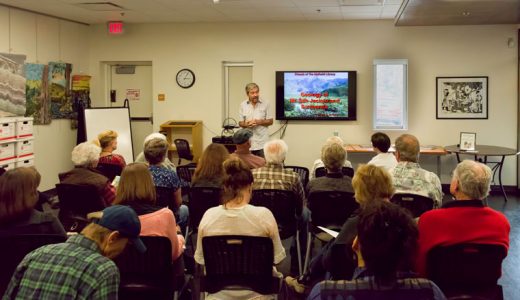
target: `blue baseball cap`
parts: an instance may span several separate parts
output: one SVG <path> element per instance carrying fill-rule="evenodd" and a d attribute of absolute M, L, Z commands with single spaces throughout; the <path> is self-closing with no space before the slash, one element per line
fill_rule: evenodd
<path fill-rule="evenodd" d="M 96 222 L 97 224 L 113 231 L 118 231 L 123 236 L 128 238 L 133 245 L 140 253 L 144 253 L 146 251 L 146 247 L 139 237 L 141 226 L 138 216 L 132 208 L 122 205 L 114 205 L 104 209 L 101 219 Z"/>

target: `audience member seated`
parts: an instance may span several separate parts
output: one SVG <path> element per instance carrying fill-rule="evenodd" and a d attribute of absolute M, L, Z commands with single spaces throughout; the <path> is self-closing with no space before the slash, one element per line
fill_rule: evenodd
<path fill-rule="evenodd" d="M 285 190 L 294 192 L 298 204 L 296 208 L 296 218 L 299 219 L 300 243 L 302 253 L 305 253 L 307 236 L 307 225 L 310 218 L 310 212 L 305 205 L 305 196 L 303 187 L 299 175 L 292 170 L 283 168 L 283 164 L 288 151 L 288 145 L 282 140 L 271 140 L 264 145 L 264 156 L 266 160 L 266 166 L 252 170 L 254 178 L 253 189 L 266 189 Z M 291 259 L 291 273 L 296 274 L 299 267 L 297 259 Z M 296 240 L 294 240 L 290 249 L 291 257 L 293 258 L 297 257 L 297 253 Z"/>
<path fill-rule="evenodd" d="M 307 287 L 311 287 L 318 282 L 327 278 L 331 277 L 337 280 L 342 279 L 351 280 L 357 264 L 355 254 L 352 249 L 352 245 L 357 234 L 357 229 L 359 218 L 359 214 L 369 206 L 385 201 L 389 201 L 395 191 L 390 174 L 383 168 L 368 164 L 366 165 L 360 165 L 353 177 L 352 184 L 355 200 L 360 204 L 360 208 L 351 215 L 343 225 L 337 237 L 326 244 L 316 256 L 312 260 L 308 272 L 301 278 L 297 279 L 290 277 L 286 277 L 286 283 L 298 293 L 306 293 Z"/>
<path fill-rule="evenodd" d="M 450 192 L 456 199 L 443 205 L 441 209 L 429 211 L 419 217 L 419 249 L 417 257 L 417 271 L 421 276 L 426 276 L 426 258 L 430 250 L 437 246 L 447 246 L 464 243 L 469 243 L 503 245 L 507 250 L 509 246 L 509 239 L 510 225 L 507 219 L 503 214 L 485 206 L 483 201 L 489 194 L 492 172 L 488 166 L 471 160 L 465 160 L 457 165 L 450 183 Z"/>
<path fill-rule="evenodd" d="M 91 142 L 84 142 L 73 148 L 72 155 L 72 161 L 75 167 L 69 171 L 59 175 L 61 183 L 70 184 L 94 186 L 98 192 L 103 198 L 107 207 L 111 204 L 115 198 L 115 189 L 106 177 L 96 170 L 101 150 L 100 147 Z"/>
<path fill-rule="evenodd" d="M 104 164 L 115 165 L 120 166 L 122 170 L 126 165 L 124 157 L 118 154 L 113 153 L 117 148 L 117 140 L 118 134 L 112 130 L 108 130 L 103 132 L 98 135 L 99 146 L 100 146 L 102 150 L 100 154 L 99 164 Z"/>
<path fill-rule="evenodd" d="M 152 178 L 147 166 L 142 163 L 131 163 L 123 170 L 117 190 L 116 201 L 115 199 L 114 204 L 126 205 L 132 208 L 137 214 L 141 223 L 141 236 L 163 236 L 170 239 L 172 246 L 172 260 L 175 260 L 183 253 L 184 239 L 176 222 L 173 212 L 168 207 L 159 207 L 155 205 L 156 199 L 156 193 Z"/>
<path fill-rule="evenodd" d="M 164 162 L 168 149 L 168 144 L 166 140 L 155 138 L 145 142 L 144 153 L 145 157 L 149 164 L 149 169 L 152 175 L 155 187 L 162 187 L 171 189 L 173 193 L 174 203 L 175 207 L 173 209 L 177 223 L 183 230 L 186 228 L 188 219 L 189 212 L 187 206 L 182 205 L 181 186 L 180 180 L 176 172 L 164 166 L 163 162 Z"/>
<path fill-rule="evenodd" d="M 360 215 L 357 227 L 358 234 L 352 246 L 358 258 L 358 267 L 351 281 L 324 281 L 314 286 L 307 300 L 324 299 L 348 299 L 352 300 L 367 299 L 429 299 L 440 300 L 446 298 L 440 289 L 432 282 L 426 279 L 416 278 L 410 270 L 413 263 L 413 258 L 417 245 L 418 231 L 414 220 L 405 210 L 394 204 L 383 201 L 375 205 L 366 207 Z"/>
<path fill-rule="evenodd" d="M 273 214 L 266 208 L 249 205 L 252 192 L 253 176 L 248 166 L 238 158 L 230 158 L 224 162 L 225 176 L 223 184 L 224 190 L 222 205 L 211 208 L 205 212 L 199 226 L 195 259 L 198 264 L 204 265 L 204 258 L 203 251 L 211 251 L 211 249 L 203 249 L 202 244 L 202 239 L 207 236 L 226 235 L 240 235 L 269 237 L 273 240 L 274 256 L 274 260 L 273 264 L 277 264 L 283 260 L 286 255 L 279 236 L 277 224 Z M 252 291 L 238 290 L 224 290 L 212 295 L 209 299 L 251 299 L 262 296 Z"/>
<path fill-rule="evenodd" d="M 103 210 L 101 218 L 95 223 L 89 224 L 80 234 L 72 236 L 64 243 L 47 245 L 39 248 L 28 254 L 18 266 L 4 295 L 4 299 L 118 299 L 119 279 L 119 271 L 112 259 L 121 253 L 129 240 L 141 253 L 147 249 L 139 238 L 140 226 L 138 217 L 131 208 L 119 205 L 114 205 Z"/>
<path fill-rule="evenodd" d="M 327 175 L 324 177 L 320 177 L 310 180 L 307 186 L 307 196 L 314 192 L 323 191 L 337 191 L 353 193 L 352 182 L 352 178 L 343 175 L 342 170 L 346 157 L 346 152 L 344 148 L 337 144 L 326 144 L 322 147 L 321 154 L 321 158 L 327 171 Z"/>
<path fill-rule="evenodd" d="M 245 162 L 251 169 L 257 168 L 265 166 L 266 163 L 264 158 L 259 156 L 253 155 L 250 150 L 251 146 L 251 138 L 253 134 L 252 130 L 243 128 L 234 133 L 233 137 L 233 141 L 236 145 L 236 150 L 234 153 L 230 154 L 239 158 Z"/>
<path fill-rule="evenodd" d="M 0 176 L 0 235 L 3 236 L 21 234 L 60 234 L 66 237 L 66 232 L 57 218 L 49 213 L 44 213 L 39 211 L 34 208 L 38 200 L 38 195 L 37 188 L 40 182 L 40 174 L 33 168 L 20 167 L 7 171 L 4 175 Z"/>
<path fill-rule="evenodd" d="M 377 132 L 372 135 L 371 140 L 372 145 L 374 150 L 377 154 L 367 164 L 373 164 L 377 166 L 385 168 L 388 171 L 396 167 L 397 163 L 396 157 L 393 153 L 389 153 L 388 150 L 391 145 L 391 140 L 386 134 L 381 132 Z"/>
<path fill-rule="evenodd" d="M 390 171 L 393 178 L 394 185 L 396 189 L 396 193 L 413 193 L 425 196 L 434 200 L 434 208 L 440 207 L 442 203 L 442 199 L 443 195 L 440 180 L 436 174 L 421 168 L 418 163 L 420 148 L 419 142 L 415 136 L 407 134 L 403 134 L 395 141 L 396 154 L 396 158 L 398 162 L 397 166 Z"/>
<path fill-rule="evenodd" d="M 160 133 L 152 133 L 147 136 L 144 140 L 143 144 L 143 148 L 144 150 L 144 145 L 149 141 L 156 138 L 161 139 L 165 141 L 167 141 L 166 137 L 164 134 Z M 175 167 L 174 163 L 170 161 L 167 155 L 161 165 L 167 168 L 175 171 Z M 144 152 L 140 152 L 137 157 L 136 156 L 135 162 L 142 163 L 148 163 L 144 155 Z"/>
<path fill-rule="evenodd" d="M 225 147 L 221 144 L 211 143 L 204 151 L 198 163 L 192 178 L 191 185 L 193 187 L 212 187 L 221 188 L 224 175 L 223 162 L 229 157 L 229 153 Z"/>
<path fill-rule="evenodd" d="M 309 175 L 309 179 L 311 180 L 316 177 L 315 176 L 316 169 L 320 167 L 324 167 L 325 166 L 321 158 L 314 161 L 313 166 L 311 170 Z M 330 137 L 326 140 L 325 145 L 332 144 L 337 144 L 344 148 L 345 146 L 343 140 L 339 137 L 335 136 L 331 136 L 333 137 Z M 348 167 L 352 168 L 352 166 L 351 162 L 347 160 L 347 155 L 346 153 L 345 160 L 343 167 Z"/>
<path fill-rule="evenodd" d="M 266 166 L 252 170 L 254 180 L 253 189 L 276 189 L 293 191 L 299 204 L 298 214 L 302 213 L 305 199 L 304 190 L 298 174 L 291 170 L 282 167 L 288 151 L 288 145 L 282 140 L 272 140 L 265 144 L 264 149 L 264 153 L 266 161 Z"/>

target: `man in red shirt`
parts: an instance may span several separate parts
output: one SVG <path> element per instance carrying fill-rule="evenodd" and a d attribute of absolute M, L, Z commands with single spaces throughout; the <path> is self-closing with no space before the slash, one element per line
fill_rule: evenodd
<path fill-rule="evenodd" d="M 419 229 L 419 236 L 417 262 L 417 272 L 422 276 L 426 276 L 426 261 L 429 250 L 437 246 L 446 246 L 464 243 L 469 243 L 503 245 L 508 250 L 509 243 L 510 224 L 503 214 L 485 206 L 483 201 L 489 194 L 492 171 L 489 167 L 481 163 L 469 160 L 459 163 L 454 171 L 450 186 L 450 192 L 456 199 L 445 204 L 439 209 L 428 211 L 421 216 L 418 223 Z"/>

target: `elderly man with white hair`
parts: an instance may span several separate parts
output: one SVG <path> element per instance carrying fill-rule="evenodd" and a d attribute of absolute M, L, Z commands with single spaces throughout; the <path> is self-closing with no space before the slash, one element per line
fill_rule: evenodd
<path fill-rule="evenodd" d="M 503 214 L 486 206 L 483 201 L 489 194 L 492 171 L 488 166 L 481 163 L 469 160 L 459 163 L 454 171 L 450 186 L 450 192 L 455 200 L 445 203 L 440 209 L 428 211 L 421 216 L 418 223 L 419 233 L 417 264 L 417 270 L 421 276 L 426 276 L 426 259 L 429 252 L 436 246 L 447 246 L 465 243 L 502 245 L 507 250 L 509 246 L 509 240 L 510 224 Z"/>
<path fill-rule="evenodd" d="M 144 140 L 143 145 L 143 149 L 145 144 L 149 141 L 153 139 L 160 139 L 166 141 L 166 136 L 161 133 L 152 133 L 147 136 Z M 161 164 L 162 166 L 175 171 L 175 167 L 174 163 L 170 161 L 168 157 L 166 156 L 164 160 Z M 135 160 L 135 162 L 144 163 L 148 163 L 145 158 L 144 153 L 145 152 L 140 152 Z"/>
<path fill-rule="evenodd" d="M 99 195 L 102 196 L 106 206 L 110 206 L 115 198 L 115 189 L 111 184 L 108 178 L 96 170 L 101 150 L 101 148 L 92 142 L 84 142 L 73 148 L 72 155 L 72 161 L 75 167 L 71 170 L 67 172 L 59 174 L 61 183 L 92 186 L 95 187 Z"/>
<path fill-rule="evenodd" d="M 288 151 L 288 145 L 282 140 L 277 139 L 267 142 L 264 146 L 264 153 L 266 161 L 266 166 L 252 170 L 254 179 L 253 190 L 264 189 L 274 189 L 292 191 L 295 193 L 298 205 L 296 213 L 296 217 L 302 221 L 299 222 L 300 228 L 300 237 L 302 237 L 302 245 L 305 245 L 307 223 L 310 217 L 310 211 L 304 207 L 305 197 L 303 187 L 298 174 L 293 171 L 288 169 L 284 169 L 283 164 Z M 294 244 L 291 248 L 291 273 L 297 274 L 297 262 L 296 258 L 297 248 Z"/>

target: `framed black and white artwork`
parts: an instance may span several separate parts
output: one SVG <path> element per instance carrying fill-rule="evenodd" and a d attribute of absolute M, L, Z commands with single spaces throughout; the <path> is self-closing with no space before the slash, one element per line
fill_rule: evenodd
<path fill-rule="evenodd" d="M 436 77 L 436 114 L 437 119 L 488 119 L 488 76 L 468 77 Z"/>

